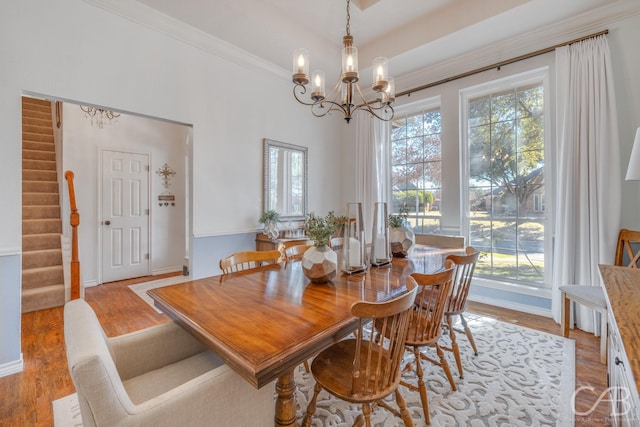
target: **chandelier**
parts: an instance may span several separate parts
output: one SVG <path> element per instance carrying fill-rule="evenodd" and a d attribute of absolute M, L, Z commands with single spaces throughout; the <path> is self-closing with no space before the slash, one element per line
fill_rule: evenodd
<path fill-rule="evenodd" d="M 373 81 L 372 88 L 379 96 L 375 101 L 367 102 L 357 82 L 359 81 L 357 50 L 353 45 L 353 37 L 350 33 L 350 0 L 346 1 L 346 34 L 343 38 L 342 61 L 342 69 L 337 83 L 329 93 L 325 95 L 325 79 L 324 72 L 319 70 L 313 72 L 311 80 L 311 102 L 305 101 L 300 97 L 306 93 L 309 82 L 309 54 L 307 50 L 302 48 L 295 50 L 293 56 L 293 71 L 292 80 L 294 84 L 293 95 L 298 102 L 311 107 L 312 113 L 317 117 L 322 117 L 333 111 L 340 111 L 344 114 L 344 118 L 348 124 L 356 110 L 366 110 L 374 117 L 384 121 L 390 121 L 394 115 L 392 104 L 395 96 L 394 79 L 388 76 L 388 58 L 380 57 L 373 60 Z M 356 92 L 358 96 L 358 101 L 354 96 Z"/>
<path fill-rule="evenodd" d="M 95 121 L 97 127 L 101 129 L 103 128 L 105 124 L 109 124 L 113 119 L 119 117 L 120 113 L 116 113 L 110 110 L 106 110 L 101 108 L 97 108 L 89 106 L 82 106 L 81 104 L 80 108 L 85 114 L 85 118 L 91 118 L 91 125 L 93 126 Z"/>

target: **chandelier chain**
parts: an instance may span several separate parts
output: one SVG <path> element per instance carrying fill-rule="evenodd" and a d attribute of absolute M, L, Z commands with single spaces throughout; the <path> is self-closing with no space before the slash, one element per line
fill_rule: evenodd
<path fill-rule="evenodd" d="M 346 9 L 346 16 L 347 18 L 346 23 L 346 34 L 349 35 L 350 35 L 350 0 L 347 0 Z"/>

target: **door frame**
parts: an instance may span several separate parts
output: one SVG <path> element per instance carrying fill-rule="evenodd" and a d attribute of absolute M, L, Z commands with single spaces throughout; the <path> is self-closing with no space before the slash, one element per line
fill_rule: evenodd
<path fill-rule="evenodd" d="M 97 270 L 98 284 L 103 284 L 104 273 L 103 256 L 104 246 L 102 229 L 103 231 L 103 190 L 102 186 L 104 170 L 103 171 L 104 151 L 117 152 L 147 156 L 149 163 L 147 170 L 147 207 L 148 211 L 147 220 L 147 244 L 149 256 L 146 261 L 147 267 L 146 275 L 151 275 L 152 243 L 152 222 L 151 217 L 152 213 L 151 204 L 151 179 L 150 166 L 152 163 L 152 155 L 149 151 L 134 150 L 106 147 L 100 147 L 97 158 L 99 175 L 96 183 L 97 187 L 97 238 L 99 249 L 96 253 L 97 257 L 96 262 Z"/>

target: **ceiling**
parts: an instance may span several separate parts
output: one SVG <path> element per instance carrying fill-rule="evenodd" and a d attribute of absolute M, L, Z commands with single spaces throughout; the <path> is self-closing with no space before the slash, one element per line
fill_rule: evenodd
<path fill-rule="evenodd" d="M 585 13 L 593 13 L 617 2 L 638 0 L 353 0 L 350 9 L 350 29 L 359 52 L 359 62 L 362 80 L 368 80 L 364 73 L 376 56 L 389 57 L 390 74 L 397 77 L 511 38 L 515 38 L 550 25 L 555 25 Z M 310 51 L 311 69 L 324 69 L 328 77 L 331 71 L 339 72 L 340 54 L 346 23 L 346 0 L 136 0 L 140 3 L 236 46 L 285 70 L 291 70 L 292 53 L 295 48 L 304 47 Z"/>

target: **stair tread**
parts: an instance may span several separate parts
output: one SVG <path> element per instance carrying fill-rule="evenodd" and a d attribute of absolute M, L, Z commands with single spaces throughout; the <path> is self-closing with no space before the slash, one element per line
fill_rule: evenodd
<path fill-rule="evenodd" d="M 49 266 L 39 267 L 24 268 L 22 269 L 22 273 L 29 273 L 36 274 L 41 272 L 52 271 L 60 270 L 64 269 L 62 264 L 57 264 L 59 265 L 53 265 Z"/>
<path fill-rule="evenodd" d="M 40 287 L 34 288 L 25 289 L 23 290 L 23 294 L 32 293 L 39 293 L 48 289 L 51 289 L 60 287 L 64 288 L 64 283 L 60 283 L 58 284 L 48 285 Z"/>
<path fill-rule="evenodd" d="M 29 253 L 33 254 L 38 253 L 49 253 L 60 252 L 62 251 L 61 248 L 56 248 L 58 249 L 52 248 L 54 249 L 45 249 L 27 250 L 23 250 L 23 254 L 28 252 Z"/>

